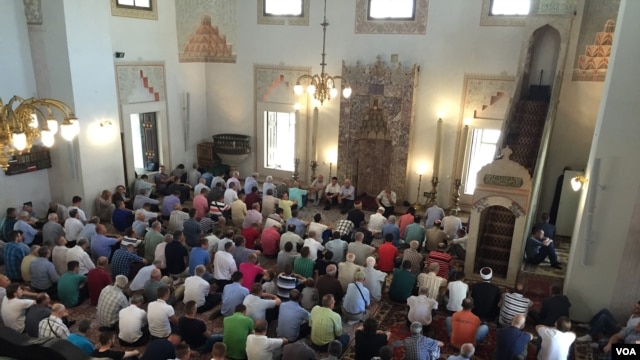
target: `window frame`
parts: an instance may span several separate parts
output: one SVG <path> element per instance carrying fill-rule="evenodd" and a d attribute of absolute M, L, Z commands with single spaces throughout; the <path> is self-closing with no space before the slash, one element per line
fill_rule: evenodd
<path fill-rule="evenodd" d="M 524 26 L 526 19 L 528 15 L 491 15 L 493 0 L 483 0 L 482 4 L 480 24 L 482 26 Z"/>
<path fill-rule="evenodd" d="M 111 0 L 111 10 L 112 16 L 127 17 L 140 19 L 153 20 L 158 20 L 158 9 L 157 0 L 150 0 L 150 8 L 124 5 L 120 5 L 117 0 Z"/>
<path fill-rule="evenodd" d="M 118 8 L 131 9 L 149 11 L 153 11 L 153 1 L 149 0 L 149 5 L 148 7 L 135 5 L 137 0 L 132 0 L 134 3 L 134 5 L 130 5 L 122 4 L 121 5 L 120 0 L 114 0 L 116 1 L 116 5 Z"/>
<path fill-rule="evenodd" d="M 301 18 L 305 16 L 305 1 L 303 0 L 298 0 L 300 3 L 300 11 L 301 11 L 300 15 L 296 15 L 286 14 L 285 15 L 268 13 L 266 12 L 267 4 L 266 2 L 270 0 L 262 0 L 263 3 L 262 14 L 263 17 L 278 17 L 297 18 Z"/>
<path fill-rule="evenodd" d="M 371 6 L 371 2 L 377 0 L 367 0 L 367 20 L 370 21 L 415 21 L 416 19 L 416 14 L 417 0 L 412 0 L 413 4 L 412 9 L 412 13 L 410 17 L 394 17 L 376 18 L 371 16 L 371 11 L 370 13 Z"/>
<path fill-rule="evenodd" d="M 470 129 L 467 141 L 467 149 L 465 149 L 465 159 L 463 171 L 463 177 L 462 181 L 463 189 L 462 193 L 467 196 L 473 196 L 473 192 L 471 193 L 467 193 L 467 187 L 469 179 L 470 174 L 473 148 L 474 148 L 474 140 L 475 132 L 479 130 L 483 131 L 488 130 L 499 131 L 500 133 L 495 143 L 494 156 L 492 160 L 495 160 L 495 154 L 497 154 L 497 150 L 499 145 L 502 134 L 502 130 L 500 127 L 492 126 L 483 126 L 479 127 L 478 126 L 470 128 Z M 480 144 L 478 144 L 478 147 L 484 144 L 490 144 L 482 142 L 483 133 L 480 136 Z M 478 172 L 484 166 L 490 163 L 491 161 L 478 168 Z M 477 172 L 473 175 L 477 177 Z M 475 186 L 474 189 L 475 192 Z"/>
<path fill-rule="evenodd" d="M 277 15 L 265 14 L 265 0 L 257 0 L 257 24 L 264 25 L 279 25 L 302 26 L 309 26 L 309 22 L 310 0 L 301 0 L 302 4 L 302 15 Z"/>
<path fill-rule="evenodd" d="M 415 0 L 414 5 L 414 18 L 410 20 L 402 19 L 393 20 L 387 19 L 369 19 L 369 0 L 356 0 L 355 23 L 355 34 L 395 34 L 422 35 L 426 34 L 428 14 L 428 0 Z"/>
<path fill-rule="evenodd" d="M 295 111 L 289 111 L 271 110 L 265 109 L 263 112 L 263 131 L 264 147 L 263 152 L 262 167 L 266 169 L 272 170 L 292 172 L 295 171 L 295 158 L 297 142 L 296 140 L 296 136 L 298 120 Z M 289 114 L 289 122 L 288 126 L 293 129 L 293 143 L 291 151 L 291 163 L 289 164 L 292 168 L 278 167 L 273 165 L 269 165 L 270 148 L 269 143 L 270 139 L 269 132 L 269 114 L 275 114 L 275 121 L 278 122 L 278 114 Z M 277 132 L 278 124 L 276 124 L 276 134 Z M 291 124 L 292 120 L 294 124 Z"/>

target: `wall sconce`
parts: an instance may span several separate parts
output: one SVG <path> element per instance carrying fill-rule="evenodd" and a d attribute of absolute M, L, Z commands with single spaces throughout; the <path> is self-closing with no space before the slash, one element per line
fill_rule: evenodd
<path fill-rule="evenodd" d="M 104 120 L 100 122 L 100 127 L 104 127 L 111 126 L 113 125 L 111 121 L 109 120 Z"/>
<path fill-rule="evenodd" d="M 579 191 L 584 185 L 588 181 L 587 178 L 581 175 L 579 175 L 574 177 L 573 177 L 570 182 L 571 182 L 571 186 L 574 191 Z"/>

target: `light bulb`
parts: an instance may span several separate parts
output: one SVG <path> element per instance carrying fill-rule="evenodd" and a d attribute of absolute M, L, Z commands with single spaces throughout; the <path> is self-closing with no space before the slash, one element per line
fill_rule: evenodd
<path fill-rule="evenodd" d="M 38 123 L 38 118 L 36 114 L 37 113 L 31 113 L 31 122 L 29 124 L 30 127 L 34 128 L 38 128 L 39 122 Z"/>
<path fill-rule="evenodd" d="M 314 85 L 309 85 L 307 89 L 307 91 L 309 95 L 313 95 L 314 94 L 316 90 L 316 86 Z"/>
<path fill-rule="evenodd" d="M 51 119 L 47 120 L 47 126 L 53 135 L 55 135 L 58 131 L 58 121 L 54 119 Z"/>
<path fill-rule="evenodd" d="M 583 187 L 584 178 L 580 176 L 575 176 L 577 177 L 572 178 L 570 182 L 571 184 L 572 189 L 577 192 L 578 191 Z"/>
<path fill-rule="evenodd" d="M 297 95 L 301 95 L 303 93 L 303 89 L 302 85 L 298 84 L 297 83 L 294 87 L 294 93 Z"/>
<path fill-rule="evenodd" d="M 331 88 L 329 92 L 330 98 L 333 98 L 337 96 L 338 92 L 339 91 L 335 88 Z"/>
<path fill-rule="evenodd" d="M 60 131 L 61 135 L 64 139 L 68 141 L 72 141 L 74 138 L 76 134 L 75 135 L 74 125 L 72 124 L 62 124 L 60 127 Z"/>
<path fill-rule="evenodd" d="M 79 134 L 80 130 L 79 125 L 79 121 L 76 119 L 70 119 L 70 124 L 71 122 L 74 134 L 74 137 Z"/>
<path fill-rule="evenodd" d="M 23 131 L 22 133 L 13 133 L 12 136 L 12 142 L 13 146 L 16 150 L 20 151 L 24 150 L 27 146 L 27 140 L 26 135 Z"/>
<path fill-rule="evenodd" d="M 343 90 L 343 94 L 344 98 L 348 98 L 347 99 L 351 96 L 352 91 L 351 87 L 345 87 Z"/>
<path fill-rule="evenodd" d="M 44 130 L 42 131 L 41 132 L 41 140 L 43 145 L 47 147 L 49 147 L 53 146 L 55 140 L 54 139 L 54 133 L 50 130 Z"/>

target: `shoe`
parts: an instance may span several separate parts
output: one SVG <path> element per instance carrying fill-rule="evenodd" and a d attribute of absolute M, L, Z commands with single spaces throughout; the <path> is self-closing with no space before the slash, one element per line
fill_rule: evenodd
<path fill-rule="evenodd" d="M 551 267 L 559 270 L 562 270 L 562 268 L 560 264 L 558 263 L 554 264 L 552 264 Z"/>
<path fill-rule="evenodd" d="M 590 342 L 592 341 L 592 337 L 588 334 L 577 338 L 576 339 L 577 342 Z"/>

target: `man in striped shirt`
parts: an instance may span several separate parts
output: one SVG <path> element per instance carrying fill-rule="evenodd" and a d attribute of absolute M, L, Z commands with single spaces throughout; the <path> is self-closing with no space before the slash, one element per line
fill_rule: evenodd
<path fill-rule="evenodd" d="M 499 323 L 503 326 L 510 326 L 512 320 L 515 315 L 520 314 L 526 315 L 533 302 L 524 296 L 524 289 L 522 284 L 518 283 L 512 293 L 504 293 L 502 296 L 502 305 L 499 317 Z"/>
<path fill-rule="evenodd" d="M 446 247 L 447 246 L 443 243 L 438 244 L 438 250 L 430 251 L 428 258 L 428 264 L 435 263 L 439 264 L 439 270 L 437 274 L 439 276 L 446 279 L 449 279 L 449 274 L 452 257 L 451 255 L 445 252 Z"/>

